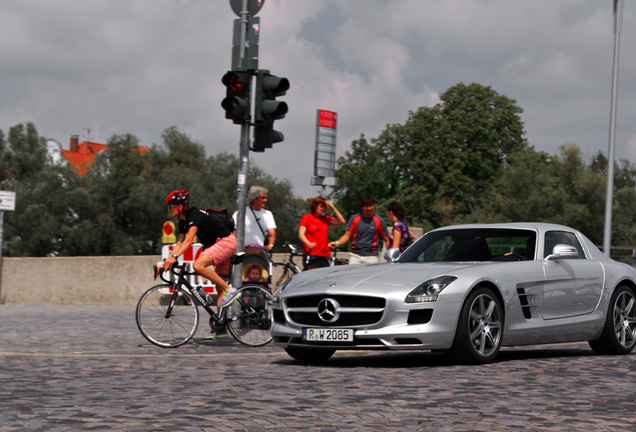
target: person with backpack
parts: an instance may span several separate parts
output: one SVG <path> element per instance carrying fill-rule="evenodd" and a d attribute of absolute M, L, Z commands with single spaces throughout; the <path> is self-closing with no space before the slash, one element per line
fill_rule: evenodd
<path fill-rule="evenodd" d="M 198 273 L 209 280 L 215 285 L 218 295 L 217 306 L 221 308 L 229 304 L 237 290 L 226 283 L 220 274 L 229 275 L 230 267 L 230 258 L 237 252 L 237 241 L 233 232 L 234 228 L 233 220 L 226 211 L 206 211 L 189 206 L 190 194 L 184 190 L 170 192 L 166 199 L 170 216 L 178 218 L 178 238 L 170 256 L 164 261 L 163 270 L 168 271 L 180 255 L 188 251 L 196 235 L 203 246 L 203 250 L 193 263 L 193 269 Z M 214 271 L 209 267 L 214 265 Z"/>
<path fill-rule="evenodd" d="M 349 264 L 374 263 L 379 261 L 379 254 L 382 248 L 381 240 L 388 244 L 388 230 L 385 221 L 379 216 L 374 213 L 374 198 L 370 195 L 363 195 L 360 201 L 361 213 L 351 216 L 347 224 L 347 230 L 337 241 L 328 243 L 329 248 L 334 249 L 343 244 L 352 238 L 352 248 L 350 253 Z"/>

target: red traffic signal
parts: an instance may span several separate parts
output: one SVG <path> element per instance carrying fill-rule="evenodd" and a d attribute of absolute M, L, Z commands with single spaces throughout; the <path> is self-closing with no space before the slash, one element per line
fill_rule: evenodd
<path fill-rule="evenodd" d="M 226 118 L 232 119 L 234 124 L 243 124 L 249 117 L 249 93 L 251 81 L 251 73 L 242 71 L 229 71 L 222 77 L 222 82 L 227 88 L 226 96 L 223 100 L 221 104 L 226 112 Z"/>

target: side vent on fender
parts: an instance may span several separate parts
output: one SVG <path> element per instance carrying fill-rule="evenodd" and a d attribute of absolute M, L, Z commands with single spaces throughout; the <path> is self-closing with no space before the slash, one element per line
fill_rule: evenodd
<path fill-rule="evenodd" d="M 535 300 L 536 294 L 527 293 L 523 287 L 518 287 L 517 291 L 519 298 L 521 307 L 523 314 L 526 319 L 532 319 L 532 309 L 537 306 L 533 304 Z"/>

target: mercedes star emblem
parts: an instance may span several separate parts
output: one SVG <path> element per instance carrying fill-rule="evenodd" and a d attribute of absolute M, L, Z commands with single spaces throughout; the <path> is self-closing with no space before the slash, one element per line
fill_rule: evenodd
<path fill-rule="evenodd" d="M 327 298 L 320 301 L 317 312 L 320 319 L 325 322 L 330 323 L 336 322 L 339 317 L 338 307 L 340 307 L 339 303 L 335 299 Z"/>

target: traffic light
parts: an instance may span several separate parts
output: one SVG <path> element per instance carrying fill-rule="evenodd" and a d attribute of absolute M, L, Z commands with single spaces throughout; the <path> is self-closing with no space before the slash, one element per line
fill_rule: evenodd
<path fill-rule="evenodd" d="M 272 143 L 282 142 L 284 139 L 284 135 L 280 132 L 273 129 L 273 121 L 268 123 L 261 126 L 256 125 L 254 131 L 254 139 L 252 147 L 252 150 L 256 152 L 263 152 L 267 148 L 272 148 Z"/>
<path fill-rule="evenodd" d="M 288 107 L 286 103 L 282 101 L 276 101 L 276 97 L 284 95 L 289 88 L 289 83 L 288 79 L 279 77 L 269 74 L 269 70 L 259 70 L 256 74 L 255 107 L 255 121 L 253 151 L 261 152 L 268 148 L 272 148 L 272 144 L 283 141 L 285 136 L 280 132 L 273 129 L 274 120 L 283 119 L 288 111 Z"/>
<path fill-rule="evenodd" d="M 251 79 L 251 73 L 244 71 L 229 71 L 222 77 L 222 82 L 227 88 L 226 98 L 220 103 L 226 112 L 226 118 L 232 119 L 234 124 L 241 124 L 249 118 L 250 111 L 249 106 L 249 98 Z"/>

